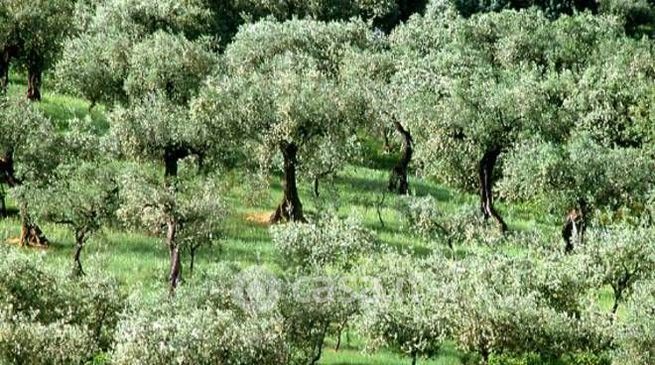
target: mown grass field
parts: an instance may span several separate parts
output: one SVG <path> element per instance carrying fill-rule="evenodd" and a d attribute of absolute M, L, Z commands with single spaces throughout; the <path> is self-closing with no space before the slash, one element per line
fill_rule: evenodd
<path fill-rule="evenodd" d="M 322 209 L 335 209 L 341 215 L 356 215 L 369 228 L 375 231 L 384 244 L 423 255 L 434 249 L 448 251 L 447 247 L 435 247 L 429 242 L 410 233 L 407 229 L 407 223 L 398 207 L 401 198 L 387 194 L 382 201 L 387 182 L 388 172 L 394 161 L 394 155 L 385 154 L 375 145 L 370 145 L 363 163 L 350 165 L 332 181 L 322 183 L 320 196 L 315 198 L 310 182 L 301 180 L 301 199 L 310 218 Z M 247 171 L 234 170 L 223 172 L 226 202 L 230 212 L 226 222 L 222 239 L 214 245 L 201 248 L 196 261 L 196 271 L 201 271 L 216 262 L 229 261 L 242 265 L 263 264 L 275 270 L 281 270 L 281 261 L 271 244 L 266 220 L 282 197 L 278 176 L 271 175 L 269 189 L 254 189 Z M 168 251 L 159 238 L 135 232 L 128 233 L 117 228 L 104 230 L 91 239 L 82 256 L 87 271 L 102 271 L 118 278 L 127 292 L 140 292 L 146 295 L 164 295 L 167 289 Z M 365 354 L 362 342 L 353 332 L 344 334 L 342 350 L 335 352 L 332 348 L 336 339 L 329 339 L 321 364 L 342 365 L 385 365 L 410 363 L 409 359 L 387 352 Z M 90 111 L 88 102 L 75 98 L 51 93 L 46 83 L 41 108 L 64 128 L 68 118 L 89 116 L 100 125 L 106 125 L 103 106 L 99 106 Z M 560 217 L 551 216 L 527 206 L 508 206 L 501 203 L 497 207 L 507 219 L 511 232 L 538 230 L 552 234 L 559 232 Z M 410 190 L 417 196 L 431 195 L 436 198 L 444 212 L 453 212 L 465 205 L 475 206 L 478 200 L 475 195 L 458 192 L 435 181 L 411 177 Z M 31 249 L 34 255 L 44 255 L 46 264 L 61 267 L 71 266 L 74 244 L 73 235 L 64 227 L 45 224 L 42 226 L 52 245 L 46 250 Z M 460 354 L 450 346 L 434 359 L 419 363 L 435 365 L 453 365 L 461 363 Z M 20 228 L 18 217 L 0 220 L 0 240 L 5 241 L 18 236 Z M 22 75 L 13 76 L 9 91 L 12 96 L 21 96 L 25 90 Z M 506 246 L 474 249 L 505 250 L 509 252 L 520 252 L 520 247 Z M 465 255 L 471 248 L 455 244 L 455 255 Z M 600 293 L 598 298 L 609 306 L 611 301 L 609 293 Z M 183 273 L 185 280 L 194 280 L 188 270 Z"/>

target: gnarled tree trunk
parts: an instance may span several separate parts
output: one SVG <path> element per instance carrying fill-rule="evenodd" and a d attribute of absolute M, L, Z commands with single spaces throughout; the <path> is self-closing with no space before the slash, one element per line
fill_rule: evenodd
<path fill-rule="evenodd" d="M 48 241 L 39 226 L 34 223 L 28 213 L 27 204 L 23 203 L 20 207 L 21 227 L 21 232 L 19 242 L 21 246 L 31 245 L 42 246 L 47 245 Z M 15 187 L 21 183 L 14 175 L 13 150 L 10 149 L 0 156 L 0 182 L 4 182 L 11 187 Z"/>
<path fill-rule="evenodd" d="M 583 242 L 588 220 L 588 207 L 586 201 L 583 199 L 578 199 L 578 207 L 572 209 L 566 217 L 562 232 L 562 236 L 565 242 L 565 253 L 571 253 L 574 248 L 574 242 L 579 244 Z"/>
<path fill-rule="evenodd" d="M 170 259 L 169 274 L 169 282 L 171 295 L 173 295 L 181 280 L 181 262 L 179 246 L 176 241 L 177 228 L 177 223 L 174 219 L 170 219 L 167 223 L 167 234 L 166 239 L 169 250 Z"/>
<path fill-rule="evenodd" d="M 6 206 L 5 193 L 3 189 L 4 188 L 0 186 L 0 218 L 8 217 L 7 216 L 8 214 Z"/>
<path fill-rule="evenodd" d="M 32 101 L 41 101 L 41 94 L 40 90 L 42 77 L 42 69 L 38 66 L 32 66 L 28 68 L 28 85 L 27 98 Z"/>
<path fill-rule="evenodd" d="M 10 54 L 9 49 L 5 49 L 0 52 L 0 94 L 6 93 L 9 81 Z"/>
<path fill-rule="evenodd" d="M 26 204 L 22 204 L 20 209 L 21 225 L 21 232 L 19 242 L 20 246 L 46 246 L 49 242 L 38 225 L 33 222 L 28 212 Z"/>
<path fill-rule="evenodd" d="M 389 180 L 388 189 L 390 192 L 394 192 L 401 195 L 406 195 L 408 192 L 408 169 L 413 153 L 413 140 L 410 132 L 404 128 L 398 121 L 394 121 L 395 130 L 402 136 L 402 154 L 401 158 L 394 167 L 391 173 Z"/>
<path fill-rule="evenodd" d="M 84 276 L 85 274 L 83 270 L 82 264 L 81 261 L 81 254 L 84 244 L 83 242 L 82 242 L 78 239 L 76 243 L 75 251 L 74 256 L 74 261 L 75 265 L 73 271 L 73 275 L 76 276 Z"/>
<path fill-rule="evenodd" d="M 493 200 L 493 172 L 498 158 L 501 152 L 501 148 L 496 145 L 485 152 L 479 164 L 479 178 L 480 186 L 481 210 L 485 218 L 485 219 L 492 218 L 498 223 L 502 232 L 507 231 L 507 226 L 503 219 L 495 210 Z"/>
<path fill-rule="evenodd" d="M 282 221 L 305 221 L 299 196 L 297 186 L 297 179 L 296 175 L 297 165 L 297 154 L 298 148 L 294 143 L 282 142 L 280 147 L 284 160 L 283 193 L 283 200 L 272 215 L 270 219 L 270 223 L 278 223 Z"/>

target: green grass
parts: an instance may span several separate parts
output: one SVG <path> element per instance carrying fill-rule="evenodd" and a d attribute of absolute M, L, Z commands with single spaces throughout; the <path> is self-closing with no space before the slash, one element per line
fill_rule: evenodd
<path fill-rule="evenodd" d="M 385 244 L 420 254 L 430 252 L 431 244 L 409 233 L 402 212 L 397 209 L 400 198 L 386 193 L 384 204 L 380 204 L 386 187 L 389 168 L 395 156 L 381 153 L 372 143 L 368 147 L 372 162 L 364 166 L 347 166 L 333 181 L 321 183 L 321 197 L 315 197 L 309 181 L 300 181 L 300 192 L 306 213 L 310 218 L 325 209 L 333 209 L 341 215 L 357 215 L 368 228 L 376 231 L 380 240 Z M 278 177 L 270 177 L 270 188 L 263 190 L 254 189 L 246 172 L 237 170 L 224 173 L 226 184 L 225 198 L 231 210 L 224 228 L 224 237 L 220 243 L 200 249 L 195 270 L 203 270 L 214 263 L 223 261 L 234 262 L 240 265 L 263 264 L 276 271 L 281 270 L 280 259 L 273 248 L 267 226 L 261 222 L 272 212 L 282 196 Z M 82 255 L 86 271 L 102 271 L 115 276 L 127 291 L 141 291 L 145 294 L 165 292 L 168 263 L 168 252 L 159 238 L 136 232 L 124 232 L 117 229 L 106 229 L 90 240 Z M 40 108 L 64 127 L 67 120 L 74 117 L 83 118 L 88 116 L 101 125 L 106 125 L 105 110 L 101 105 L 89 112 L 89 103 L 80 99 L 49 92 L 46 83 Z M 411 359 L 384 351 L 368 355 L 362 353 L 362 341 L 356 340 L 338 353 L 331 349 L 335 339 L 330 339 L 321 362 L 326 365 L 411 364 Z M 443 212 L 453 212 L 465 205 L 476 206 L 478 200 L 475 195 L 458 192 L 434 181 L 415 178 L 410 178 L 411 193 L 418 196 L 429 195 L 435 196 Z M 506 206 L 499 203 L 498 208 L 507 220 L 512 230 L 534 230 L 554 231 L 559 229 L 557 217 L 551 217 L 528 206 Z M 71 267 L 74 242 L 71 232 L 63 227 L 46 224 L 42 227 L 53 244 L 46 250 L 28 250 L 34 254 L 46 256 L 46 264 L 58 268 Z M 447 348 L 430 360 L 421 360 L 419 364 L 442 365 L 461 364 L 460 355 L 451 348 Z M 0 242 L 19 235 L 19 222 L 17 217 L 0 220 Z M 20 74 L 13 73 L 9 93 L 13 97 L 24 95 L 26 87 Z M 600 302 L 609 307 L 611 303 L 610 292 L 604 292 L 599 295 Z M 384 227 L 378 216 L 378 204 Z M 501 248 L 512 252 L 514 247 Z M 184 271 L 185 278 L 189 279 L 189 273 Z M 457 248 L 464 251 L 469 248 Z"/>

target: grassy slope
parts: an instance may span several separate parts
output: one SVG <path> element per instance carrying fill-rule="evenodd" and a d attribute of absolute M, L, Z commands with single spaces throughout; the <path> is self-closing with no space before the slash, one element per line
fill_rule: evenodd
<path fill-rule="evenodd" d="M 381 210 L 384 227 L 380 224 L 376 208 L 385 189 L 391 157 L 375 154 L 369 166 L 348 166 L 332 183 L 323 183 L 321 198 L 314 198 L 308 182 L 301 182 L 301 198 L 307 212 L 311 215 L 320 207 L 337 202 L 339 214 L 360 216 L 364 224 L 377 232 L 383 242 L 422 254 L 429 250 L 429 243 L 409 234 L 404 228 L 401 213 L 396 209 L 398 198 L 388 195 Z M 198 271 L 214 262 L 233 261 L 245 265 L 260 263 L 277 270 L 280 262 L 273 249 L 266 225 L 261 223 L 274 208 L 282 194 L 276 179 L 272 179 L 271 188 L 266 191 L 252 191 L 241 172 L 228 172 L 225 177 L 228 182 L 227 198 L 231 211 L 225 230 L 225 239 L 218 245 L 201 249 L 196 266 Z M 87 271 L 97 270 L 110 273 L 123 282 L 128 290 L 155 293 L 165 292 L 168 253 L 159 239 L 136 233 L 105 230 L 90 241 L 83 254 L 83 260 Z M 327 349 L 321 363 L 336 365 L 398 364 L 409 363 L 409 359 L 385 352 L 367 355 L 361 353 L 361 341 L 355 339 L 346 349 L 338 352 Z M 443 211 L 452 211 L 465 204 L 476 204 L 476 196 L 456 192 L 432 181 L 411 178 L 410 185 L 416 195 L 431 195 L 438 199 Z M 87 101 L 48 92 L 46 85 L 41 108 L 55 120 L 62 122 L 72 117 L 86 117 L 89 113 Z M 47 256 L 49 264 L 60 267 L 72 265 L 73 238 L 70 232 L 60 226 L 44 225 L 44 230 L 52 242 L 52 247 L 39 253 Z M 559 228 L 553 224 L 557 219 L 536 213 L 525 207 L 507 207 L 500 204 L 499 209 L 506 217 L 512 230 L 536 229 L 553 230 Z M 0 221 L 0 241 L 19 235 L 19 225 L 16 217 Z M 435 359 L 420 364 L 460 364 L 459 357 L 452 349 L 447 349 Z M 9 94 L 19 95 L 25 93 L 26 85 L 13 77 Z M 99 123 L 106 123 L 100 106 L 92 111 L 91 117 Z"/>

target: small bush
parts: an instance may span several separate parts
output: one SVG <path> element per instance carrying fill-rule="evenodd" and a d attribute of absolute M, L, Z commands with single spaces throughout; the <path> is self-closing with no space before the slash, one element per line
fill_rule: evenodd
<path fill-rule="evenodd" d="M 55 322 L 47 324 L 43 324 L 22 318 L 14 318 L 6 321 L 0 317 L 0 363 L 17 364 L 49 365 L 56 364 L 83 364 L 92 357 L 97 350 L 96 343 L 91 332 L 82 326 L 69 325 L 63 322 Z"/>
<path fill-rule="evenodd" d="M 349 269 L 358 258 L 376 250 L 378 244 L 373 234 L 354 219 L 341 219 L 335 216 L 319 220 L 316 224 L 296 223 L 273 226 L 271 232 L 273 241 L 280 254 L 289 266 L 304 269 L 309 269 L 313 267 L 321 267 L 329 264 L 338 266 L 344 269 Z"/>

